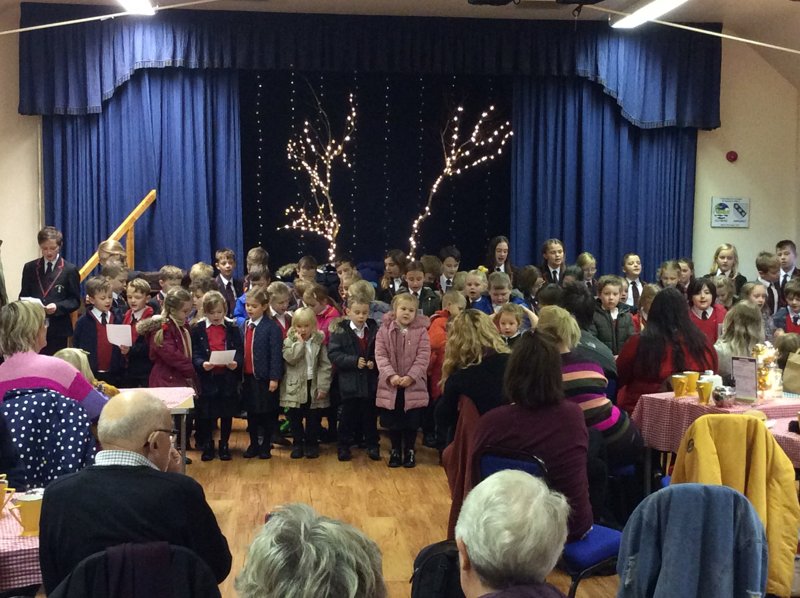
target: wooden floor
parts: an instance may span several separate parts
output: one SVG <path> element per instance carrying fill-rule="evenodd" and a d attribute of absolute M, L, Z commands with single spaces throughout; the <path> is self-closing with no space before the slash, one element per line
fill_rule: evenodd
<path fill-rule="evenodd" d="M 355 449 L 353 461 L 346 463 L 337 462 L 335 445 L 323 445 L 321 458 L 314 460 L 290 460 L 288 448 L 275 448 L 272 460 L 244 459 L 240 456 L 246 445 L 246 437 L 240 421 L 236 420 L 231 443 L 234 459 L 228 462 L 214 461 L 202 463 L 198 451 L 189 451 L 194 462 L 186 472 L 202 484 L 209 502 L 229 543 L 233 556 L 232 573 L 221 587 L 223 598 L 235 598 L 234 579 L 243 566 L 248 546 L 264 519 L 264 515 L 277 505 L 293 502 L 305 502 L 323 514 L 346 521 L 358 527 L 375 540 L 382 550 L 384 575 L 391 598 L 406 598 L 411 594 L 409 581 L 415 556 L 423 546 L 445 538 L 447 518 L 450 504 L 449 493 L 443 469 L 438 465 L 435 451 L 423 448 L 418 449 L 418 466 L 413 469 L 389 469 L 385 461 L 373 462 L 361 450 Z M 577 596 L 581 598 L 602 598 L 616 596 L 617 576 L 591 578 L 580 584 Z M 568 577 L 555 571 L 549 580 L 566 593 L 569 583 Z M 382 438 L 383 454 L 388 442 Z"/>

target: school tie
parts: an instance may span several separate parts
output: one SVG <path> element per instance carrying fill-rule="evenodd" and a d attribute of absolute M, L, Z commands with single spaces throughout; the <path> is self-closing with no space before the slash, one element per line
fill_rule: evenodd
<path fill-rule="evenodd" d="M 794 325 L 796 326 L 800 325 L 800 315 L 794 315 L 792 318 Z"/>
<path fill-rule="evenodd" d="M 53 270 L 53 266 L 52 262 L 47 262 L 45 271 L 45 275 L 47 276 L 51 275 Z"/>
<path fill-rule="evenodd" d="M 767 301 L 769 312 L 771 315 L 775 313 L 775 299 L 773 293 L 773 285 L 770 283 L 767 288 Z"/>
<path fill-rule="evenodd" d="M 558 270 L 552 270 L 551 272 L 552 278 L 552 282 L 556 284 L 560 283 L 559 282 L 559 274 Z"/>
<path fill-rule="evenodd" d="M 414 290 L 413 295 L 415 298 L 419 298 L 419 292 Z"/>
<path fill-rule="evenodd" d="M 638 280 L 635 280 L 630 283 L 632 292 L 633 304 L 636 308 L 638 306 L 640 295 L 638 284 Z M 705 311 L 704 314 L 705 316 Z"/>
<path fill-rule="evenodd" d="M 107 313 L 103 312 L 101 315 L 101 325 L 106 326 L 107 324 Z"/>
<path fill-rule="evenodd" d="M 502 268 L 500 266 L 496 266 L 495 271 L 498 272 L 502 272 Z"/>
<path fill-rule="evenodd" d="M 226 301 L 228 305 L 228 309 L 229 313 L 232 313 L 236 301 L 233 286 L 231 281 L 228 281 L 226 285 Z"/>
<path fill-rule="evenodd" d="M 256 325 L 252 321 L 248 323 L 248 328 L 252 330 L 256 328 Z"/>
<path fill-rule="evenodd" d="M 446 278 L 446 283 L 445 285 L 446 289 L 450 289 L 452 286 L 452 280 L 448 278 L 447 280 Z"/>
<path fill-rule="evenodd" d="M 703 311 L 702 316 L 702 320 L 708 320 L 709 318 L 708 313 L 707 311 Z"/>
<path fill-rule="evenodd" d="M 789 278 L 789 274 L 788 273 L 784 273 L 783 279 L 780 286 L 781 292 L 783 292 L 785 286 Z"/>

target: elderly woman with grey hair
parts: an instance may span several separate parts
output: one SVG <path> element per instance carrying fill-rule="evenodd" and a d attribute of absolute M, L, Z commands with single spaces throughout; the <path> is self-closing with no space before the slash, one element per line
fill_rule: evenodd
<path fill-rule="evenodd" d="M 284 506 L 271 513 L 267 521 L 250 546 L 245 566 L 237 578 L 235 586 L 240 598 L 385 598 L 387 593 L 382 574 L 382 559 L 379 547 L 361 531 L 343 522 L 318 515 L 311 507 L 298 503 Z"/>
<path fill-rule="evenodd" d="M 461 584 L 466 598 L 563 598 L 563 593 L 545 582 L 546 576 L 552 571 L 562 551 L 567 535 L 568 503 L 563 495 L 549 489 L 544 481 L 521 471 L 505 470 L 486 478 L 469 493 L 461 509 L 455 531 L 459 555 Z"/>

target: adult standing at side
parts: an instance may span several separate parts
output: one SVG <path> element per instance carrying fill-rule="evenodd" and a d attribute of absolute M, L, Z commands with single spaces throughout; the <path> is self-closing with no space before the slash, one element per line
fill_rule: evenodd
<path fill-rule="evenodd" d="M 26 263 L 23 267 L 20 298 L 30 298 L 39 299 L 43 304 L 48 321 L 47 334 L 47 344 L 42 351 L 43 354 L 52 355 L 59 350 L 67 347 L 68 339 L 73 333 L 71 314 L 80 307 L 80 283 L 78 270 L 75 265 L 65 260 L 61 254 L 63 239 L 62 232 L 51 226 L 46 226 L 37 234 L 37 241 L 43 257 Z"/>

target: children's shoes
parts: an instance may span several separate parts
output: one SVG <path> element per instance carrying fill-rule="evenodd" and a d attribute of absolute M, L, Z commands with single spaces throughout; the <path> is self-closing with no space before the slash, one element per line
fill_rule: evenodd
<path fill-rule="evenodd" d="M 396 450 L 391 450 L 388 465 L 391 468 L 397 468 L 401 466 L 402 462 L 401 458 L 400 451 Z"/>
<path fill-rule="evenodd" d="M 370 459 L 374 461 L 378 461 L 381 460 L 380 451 L 378 447 L 371 447 L 367 449 L 367 455 Z"/>
<path fill-rule="evenodd" d="M 242 456 L 247 459 L 253 458 L 257 456 L 259 452 L 259 447 L 255 444 L 250 444 Z"/>
<path fill-rule="evenodd" d="M 295 445 L 292 450 L 290 456 L 291 459 L 302 459 L 304 456 L 304 450 L 302 445 Z"/>
<path fill-rule="evenodd" d="M 338 460 L 341 462 L 351 461 L 352 457 L 351 452 L 348 448 L 338 448 Z"/>
<path fill-rule="evenodd" d="M 214 445 L 213 441 L 209 441 L 208 443 L 204 445 L 203 450 L 201 457 L 201 461 L 207 462 L 213 460 L 215 456 L 215 452 Z"/>
<path fill-rule="evenodd" d="M 415 450 L 407 450 L 404 455 L 403 464 L 402 462 L 403 467 L 408 468 L 413 468 L 416 466 L 415 455 Z"/>
<path fill-rule="evenodd" d="M 221 461 L 231 461 L 231 454 L 227 443 L 220 442 L 219 444 L 218 451 L 219 457 Z"/>

